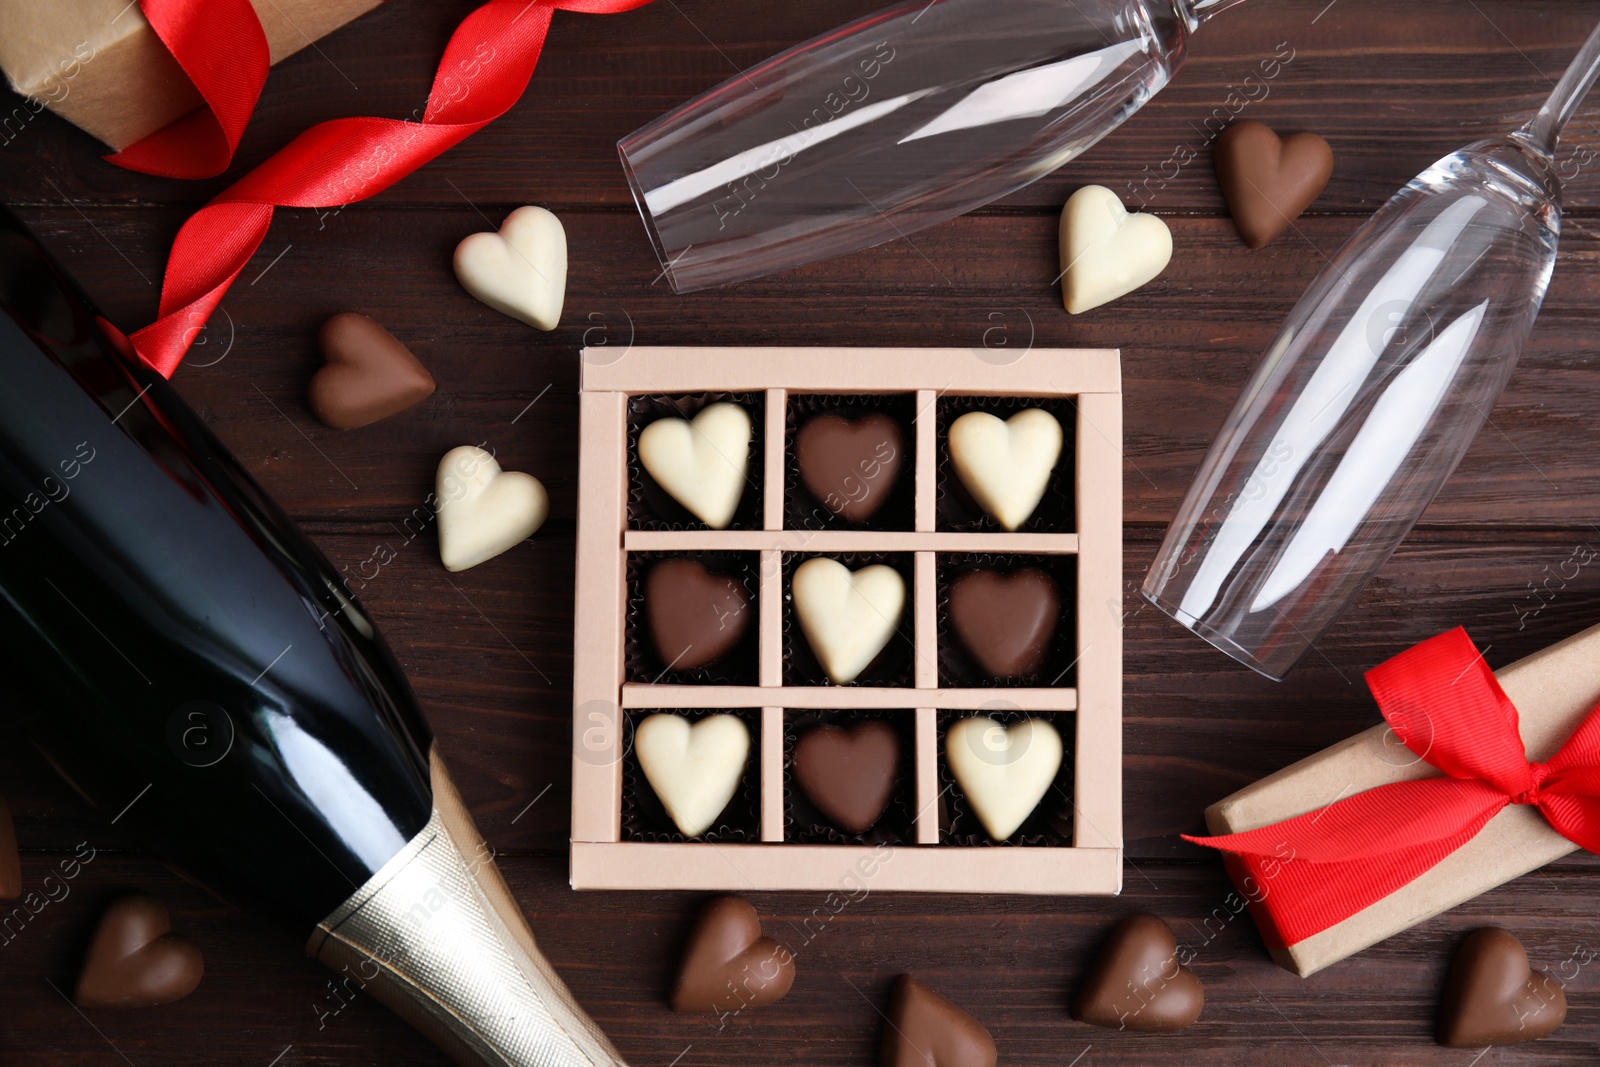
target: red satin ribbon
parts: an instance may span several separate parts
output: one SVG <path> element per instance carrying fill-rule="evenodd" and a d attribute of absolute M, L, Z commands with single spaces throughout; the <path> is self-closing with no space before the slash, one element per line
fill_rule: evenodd
<path fill-rule="evenodd" d="M 214 176 L 226 170 L 255 106 L 270 66 L 269 48 L 262 26 L 249 0 L 139 0 L 147 21 L 200 93 L 204 106 L 105 159 L 125 168 L 159 176 L 194 179 Z"/>
<path fill-rule="evenodd" d="M 421 122 L 376 118 L 343 118 L 322 123 L 308 129 L 189 218 L 175 239 L 163 284 L 158 320 L 131 336 L 140 357 L 157 372 L 170 378 L 189 346 L 266 235 L 276 206 L 318 208 L 342 206 L 378 193 L 503 114 L 521 96 L 535 68 L 555 9 L 594 14 L 619 13 L 643 6 L 650 0 L 491 0 L 464 19 L 447 45 Z"/>
<path fill-rule="evenodd" d="M 1600 850 L 1600 706 L 1594 708 L 1551 761 L 1530 763 L 1521 744 L 1518 713 L 1463 629 L 1458 628 L 1421 643 L 1368 672 L 1366 678 L 1385 718 L 1407 748 L 1446 776 L 1383 785 L 1285 821 L 1243 833 L 1184 839 L 1229 853 L 1229 868 L 1242 887 L 1245 874 L 1255 878 L 1254 909 L 1266 938 L 1281 946 L 1297 943 L 1348 918 L 1422 875 L 1472 838 L 1495 815 L 1509 804 L 1533 804 L 1556 831 L 1592 853 Z"/>

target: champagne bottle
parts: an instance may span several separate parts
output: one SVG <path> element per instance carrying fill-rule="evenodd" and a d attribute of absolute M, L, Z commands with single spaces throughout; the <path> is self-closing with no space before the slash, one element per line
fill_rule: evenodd
<path fill-rule="evenodd" d="M 428 728 L 399 666 L 372 621 L 329 564 L 157 373 L 150 371 L 13 216 L 0 214 L 0 536 L 0 646 L 7 662 L 5 709 L 74 788 L 99 810 L 135 832 L 155 853 L 225 898 L 272 917 L 306 940 L 306 950 L 410 1020 L 463 1065 L 607 1067 L 622 1061 L 550 969 L 435 753 Z"/>

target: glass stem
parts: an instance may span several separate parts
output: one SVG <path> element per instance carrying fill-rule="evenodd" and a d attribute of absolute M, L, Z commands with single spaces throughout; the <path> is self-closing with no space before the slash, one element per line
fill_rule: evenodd
<path fill-rule="evenodd" d="M 1191 31 L 1196 27 L 1222 11 L 1245 1 L 1243 0 L 1172 0 L 1173 5 L 1184 19 Z"/>
<path fill-rule="evenodd" d="M 1600 24 L 1591 33 L 1536 116 L 1519 131 L 1524 142 L 1548 156 L 1553 156 L 1563 130 L 1600 74 Z"/>

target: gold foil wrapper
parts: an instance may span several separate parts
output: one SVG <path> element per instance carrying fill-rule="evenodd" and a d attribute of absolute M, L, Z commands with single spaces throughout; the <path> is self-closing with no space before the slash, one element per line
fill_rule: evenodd
<path fill-rule="evenodd" d="M 427 826 L 362 887 L 318 925 L 307 945 L 308 953 L 384 1003 L 465 1067 L 625 1067 L 624 1061 L 575 1000 L 539 950 L 521 912 L 435 753 L 432 760 L 435 811 Z"/>

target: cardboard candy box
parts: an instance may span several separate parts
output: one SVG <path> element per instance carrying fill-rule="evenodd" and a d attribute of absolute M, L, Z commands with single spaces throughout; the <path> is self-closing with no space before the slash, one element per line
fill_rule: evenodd
<path fill-rule="evenodd" d="M 143 16 L 135 0 L 0 0 L 0 65 L 13 89 L 29 100 L 0 115 L 0 144 L 15 138 L 39 110 L 45 106 L 119 151 L 200 106 L 202 101 L 193 86 Z M 378 5 L 382 0 L 252 0 L 268 41 L 273 65 Z"/>
<path fill-rule="evenodd" d="M 1277 963 L 1305 977 L 1433 916 L 1577 850 L 1578 846 L 1555 830 L 1535 806 L 1513 803 L 1496 813 L 1473 838 L 1417 878 L 1347 918 L 1287 947 L 1272 947 L 1273 937 L 1262 927 Z M 1399 740 L 1390 726 L 1382 724 L 1305 759 L 1211 806 L 1206 813 L 1208 828 L 1215 835 L 1244 832 L 1308 813 L 1378 786 L 1442 775 Z M 1599 625 L 1504 668 L 1494 675 L 1519 713 L 1521 734 L 1528 761 L 1549 761 L 1600 699 L 1600 629 Z M 1280 887 L 1272 882 L 1278 865 L 1268 863 L 1258 879 L 1241 880 L 1240 891 L 1256 904 Z M 1295 846 L 1287 841 L 1280 853 L 1284 864 L 1295 863 Z"/>

